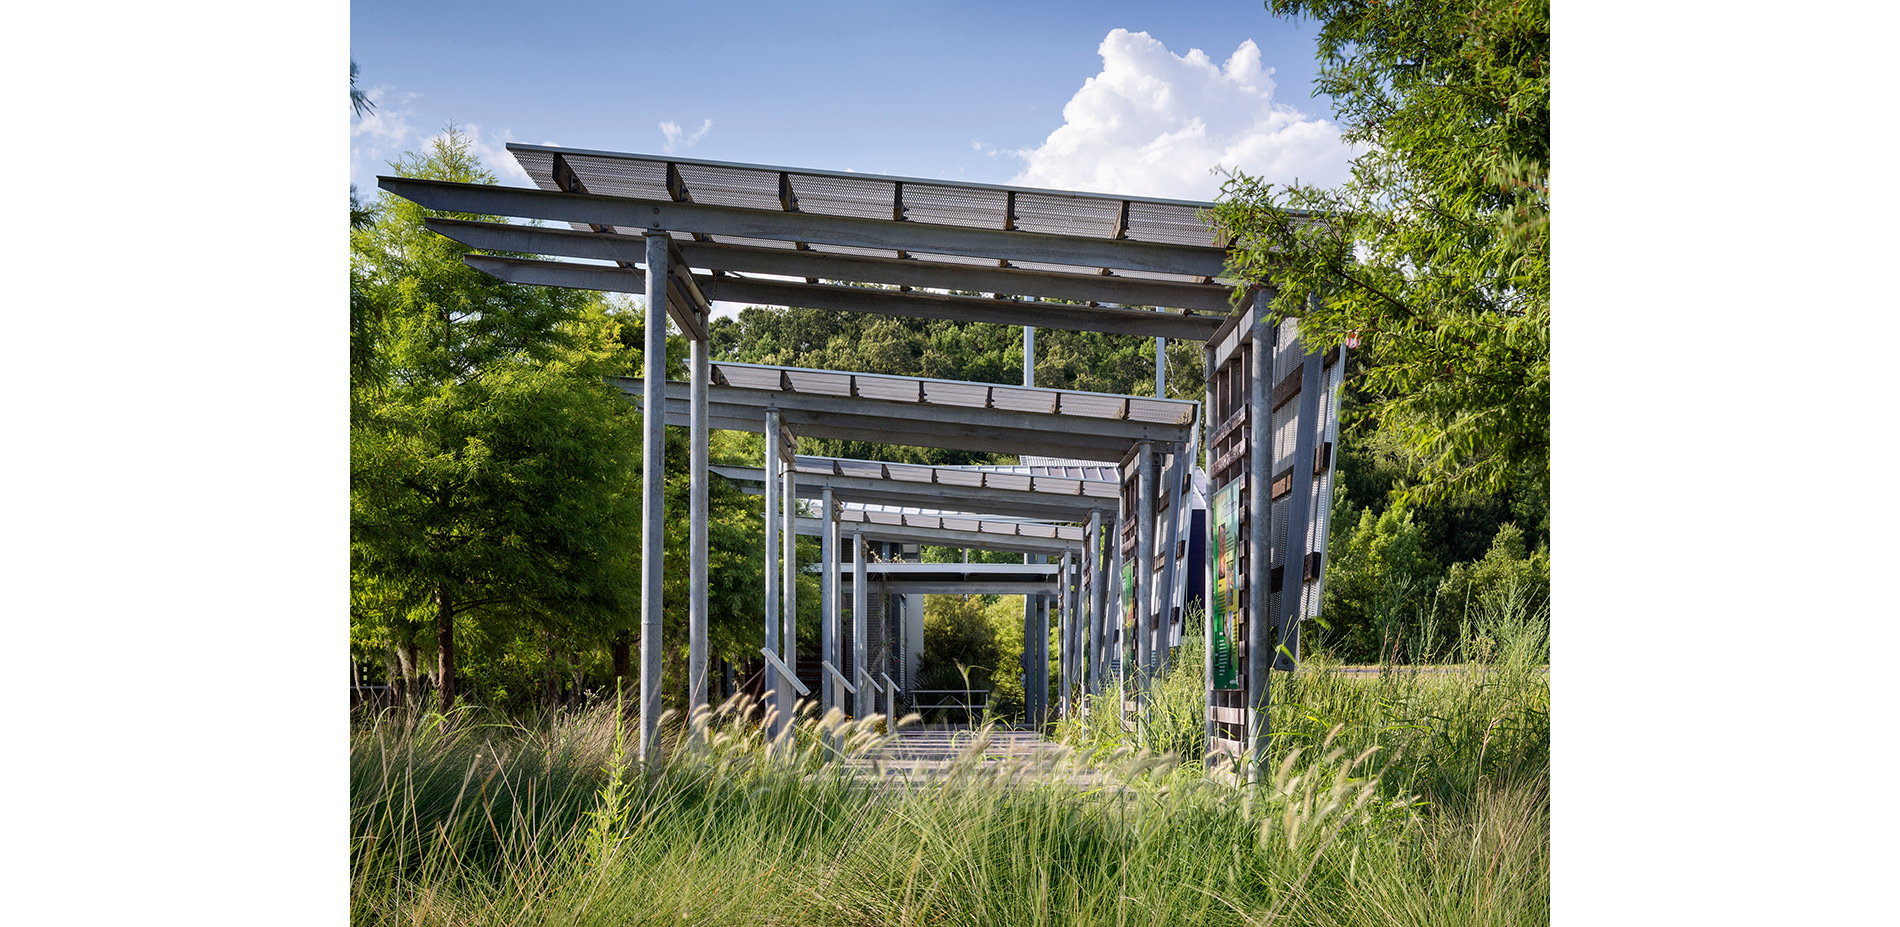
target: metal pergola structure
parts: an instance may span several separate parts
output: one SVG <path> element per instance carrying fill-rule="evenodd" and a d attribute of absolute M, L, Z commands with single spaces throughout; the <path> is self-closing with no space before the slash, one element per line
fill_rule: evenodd
<path fill-rule="evenodd" d="M 1070 192 L 513 144 L 508 147 L 538 189 L 381 177 L 380 187 L 447 216 L 428 219 L 429 228 L 486 253 L 466 255 L 468 265 L 510 282 L 633 293 L 664 310 L 692 345 L 686 384 L 664 381 L 665 325 L 645 326 L 646 377 L 616 381 L 644 410 L 640 684 L 642 757 L 658 748 L 665 424 L 691 429 L 689 708 L 706 702 L 707 436 L 713 426 L 765 432 L 767 462 L 758 477 L 768 501 L 766 647 L 776 705 L 787 715 L 784 655 L 795 654 L 794 557 L 784 557 L 782 580 L 773 569 L 800 529 L 794 499 L 810 476 L 822 476 L 824 560 L 837 563 L 839 494 L 860 492 L 867 477 L 834 460 L 830 474 L 807 474 L 794 464 L 798 435 L 1119 463 L 1161 453 L 1181 456 L 1195 444 L 1198 402 L 712 362 L 707 337 L 713 300 L 1136 335 L 1165 339 L 1258 341 L 1265 328 L 1251 322 L 1237 329 L 1227 306 L 1236 281 L 1223 280 L 1227 246 L 1200 218 L 1210 203 Z M 1085 489 L 1087 529 L 1050 524 L 1050 540 L 1081 532 L 1083 570 L 1105 577 L 1108 540 L 1140 512 L 1153 516 L 1158 479 L 1143 479 L 1136 503 L 1097 508 Z M 986 512 L 1025 492 L 981 476 L 972 487 L 936 475 L 931 492 L 960 494 L 956 506 Z M 1086 602 L 1092 628 L 1065 636 L 1064 655 L 1109 630 L 1109 584 L 1097 581 Z M 865 537 L 925 527 L 906 513 L 887 525 L 866 505 L 852 531 L 860 568 Z M 998 531 L 953 511 L 931 528 L 994 540 Z M 1266 531 L 1247 539 L 1255 570 L 1268 562 Z M 1145 628 L 1156 602 L 1143 595 L 1133 605 Z M 1275 437 L 1255 426 L 1248 446 L 1271 447 Z M 888 468 L 877 477 L 886 488 L 907 482 Z M 481 217 L 566 223 L 565 229 Z M 836 603 L 834 570 L 825 599 Z"/>
<path fill-rule="evenodd" d="M 1086 522 L 1116 513 L 1120 484 L 1104 479 L 1036 472 L 1034 467 L 944 467 L 800 456 L 791 467 L 795 497 L 823 503 L 822 518 L 799 518 L 798 534 L 828 536 L 830 521 L 854 514 L 861 538 L 1021 553 L 1039 560 L 1055 556 L 1063 566 L 1036 563 L 1032 571 L 1047 571 L 1055 581 L 1034 583 L 936 579 L 928 586 L 912 582 L 883 584 L 872 591 L 901 594 L 1000 594 L 1029 596 L 1032 605 L 1050 597 L 1056 600 L 1061 678 L 1080 681 L 1082 649 L 1069 643 L 1076 634 L 1081 584 L 1075 583 L 1071 566 L 1082 563 L 1084 529 L 1059 522 Z M 714 471 L 752 491 L 764 492 L 765 469 L 715 465 Z M 1046 666 L 1048 654 L 1037 644 L 1047 636 L 1026 636 L 1026 667 Z M 862 665 L 856 642 L 864 637 L 867 624 L 860 607 L 853 609 L 853 666 Z M 1047 713 L 1040 691 L 1026 691 L 1030 711 Z M 827 581 L 841 566 L 827 556 L 819 569 Z M 1026 616 L 1032 633 L 1046 617 L 1046 609 Z M 827 707 L 837 703 L 835 691 L 826 693 Z M 864 596 L 854 591 L 853 606 L 862 606 Z M 1103 470 L 1107 468 L 1064 467 L 1065 471 Z M 862 557 L 863 547 L 853 547 L 853 561 Z M 828 633 L 822 649 L 833 652 Z"/>

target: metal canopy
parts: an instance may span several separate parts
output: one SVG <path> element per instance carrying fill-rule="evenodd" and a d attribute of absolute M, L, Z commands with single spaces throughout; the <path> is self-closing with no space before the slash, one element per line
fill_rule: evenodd
<path fill-rule="evenodd" d="M 874 588 L 897 594 L 952 594 L 1049 595 L 1057 592 L 1058 566 L 1054 564 L 1017 564 L 873 562 L 866 565 L 867 578 Z"/>
<path fill-rule="evenodd" d="M 1030 454 L 1118 462 L 1139 441 L 1187 442 L 1193 426 L 1197 405 L 1189 401 L 794 368 L 722 363 L 712 365 L 712 385 L 708 386 L 710 427 L 729 430 L 760 431 L 767 409 L 777 409 L 782 424 L 799 436 L 1010 454 Z M 674 383 L 667 386 L 666 424 L 687 425 L 690 405 L 683 397 L 687 384 Z M 612 378 L 628 398 L 645 396 L 644 381 L 639 378 Z"/>
<path fill-rule="evenodd" d="M 1113 483 L 986 472 L 962 468 L 922 466 L 829 458 L 799 457 L 796 466 L 796 493 L 807 499 L 817 498 L 828 488 L 839 501 L 916 507 L 947 512 L 1079 522 L 1086 520 L 1091 511 L 1114 513 L 1119 503 L 1119 484 Z M 766 477 L 761 468 L 713 465 L 712 470 L 730 479 L 761 484 Z"/>
<path fill-rule="evenodd" d="M 867 519 L 869 512 L 846 509 L 839 512 L 840 530 L 873 542 L 915 543 L 952 548 L 1059 556 L 1066 551 L 1080 550 L 1082 540 L 1009 533 L 1012 523 L 947 515 L 901 515 L 897 518 L 907 524 L 898 526 L 886 525 Z M 823 519 L 801 516 L 797 520 L 797 534 L 821 537 L 827 523 Z M 945 523 L 979 523 L 986 530 L 978 531 L 922 527 Z M 1063 526 L 1031 524 L 1030 528 L 1063 528 L 1073 532 L 1081 530 Z"/>
<path fill-rule="evenodd" d="M 928 492 L 927 501 L 1062 507 L 1061 519 L 1091 524 L 1080 565 L 1091 586 L 1089 638 L 1107 630 L 1106 586 L 1120 568 L 1122 544 L 1095 545 L 1110 526 L 1089 485 L 1095 462 L 1118 463 L 1149 441 L 1191 447 L 1198 404 L 1148 398 L 840 372 L 709 363 L 707 337 L 713 300 L 1027 326 L 1119 333 L 1216 342 L 1209 361 L 1236 351 L 1228 334 L 1244 327 L 1227 310 L 1231 281 L 1223 281 L 1227 244 L 1201 219 L 1211 203 L 1064 192 L 510 144 L 539 190 L 382 177 L 379 186 L 433 211 L 463 215 L 428 220 L 430 229 L 492 254 L 465 256 L 470 266 L 512 282 L 641 293 L 650 307 L 663 307 L 692 342 L 691 385 L 662 382 L 664 325 L 647 318 L 647 379 L 618 379 L 624 394 L 645 399 L 640 756 L 657 751 L 660 666 L 656 642 L 660 638 L 665 423 L 692 427 L 691 547 L 696 591 L 690 607 L 690 702 L 704 706 L 704 602 L 706 429 L 715 427 L 768 433 L 765 616 L 767 652 L 796 667 L 796 484 L 816 479 L 824 495 L 825 569 L 837 570 L 836 539 L 841 523 L 856 522 L 853 544 L 884 531 L 914 542 L 921 532 L 1063 554 L 1062 579 L 991 576 L 1036 597 L 1069 591 L 1071 551 L 1084 540 L 1081 527 L 859 503 L 836 504 L 840 492 Z M 877 477 L 846 473 L 843 460 L 779 469 L 780 450 L 800 436 L 1061 458 L 1061 473 L 928 468 L 928 484 L 880 464 Z M 920 576 L 881 582 L 886 592 L 968 591 L 971 580 Z M 836 650 L 834 577 L 825 597 L 825 659 L 843 663 Z M 1151 490 L 1143 490 L 1140 573 L 1150 574 Z M 784 501 L 784 579 L 776 578 L 776 496 Z M 569 223 L 574 230 L 470 221 L 483 216 Z M 773 703 L 785 717 L 791 707 L 778 674 L 769 674 Z M 857 661 L 864 662 L 865 594 L 857 595 Z M 1248 572 L 1254 585 L 1265 586 L 1266 556 L 1255 549 Z M 1268 446 L 1256 421 L 1249 445 Z M 1064 645 L 1063 674 L 1070 676 L 1070 642 Z M 1116 538 L 1131 513 L 1116 511 Z M 1073 495 L 1045 476 L 1070 479 Z M 1250 550 L 1266 544 L 1264 529 L 1253 536 Z"/>
<path fill-rule="evenodd" d="M 644 235 L 668 235 L 677 270 L 674 289 L 698 288 L 703 299 L 1206 340 L 1228 315 L 1232 282 L 1214 280 L 1225 271 L 1226 244 L 1200 217 L 1213 203 L 1093 194 L 523 145 L 508 146 L 540 190 L 382 177 L 379 186 L 435 210 L 569 223 L 573 230 L 448 219 L 429 219 L 430 229 L 496 255 L 469 255 L 471 266 L 513 282 L 644 293 Z M 614 263 L 520 260 L 521 253 Z"/>

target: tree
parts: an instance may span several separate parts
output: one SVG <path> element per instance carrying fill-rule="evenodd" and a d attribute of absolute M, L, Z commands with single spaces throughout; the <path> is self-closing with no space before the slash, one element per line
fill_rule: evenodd
<path fill-rule="evenodd" d="M 1549 415 L 1549 37 L 1547 0 L 1437 0 L 1433 2 L 1365 3 L 1358 0 L 1271 0 L 1274 15 L 1308 15 L 1320 21 L 1318 91 L 1331 95 L 1347 141 L 1359 149 L 1349 182 L 1337 189 L 1273 185 L 1235 170 L 1225 184 L 1212 219 L 1237 242 L 1229 267 L 1239 277 L 1276 280 L 1275 313 L 1299 317 L 1308 342 L 1327 349 L 1356 332 L 1363 342 L 1368 415 L 1410 449 L 1419 467 L 1405 494 L 1412 501 L 1507 487 L 1525 469 L 1547 471 Z"/>
<path fill-rule="evenodd" d="M 375 103 L 369 99 L 365 91 L 358 86 L 359 70 L 358 65 L 352 60 L 350 64 L 350 96 L 354 114 L 360 117 L 375 110 Z"/>
<path fill-rule="evenodd" d="M 1433 620 L 1431 597 L 1444 572 L 1426 549 L 1423 532 L 1408 509 L 1396 505 L 1377 515 L 1369 508 L 1355 511 L 1343 493 L 1335 502 L 1332 563 L 1328 564 L 1322 604 L 1323 634 L 1315 635 L 1314 648 L 1327 650 L 1340 659 L 1357 662 L 1393 656 L 1391 648 L 1401 637 L 1417 637 L 1422 626 Z"/>
<path fill-rule="evenodd" d="M 374 111 L 375 105 L 357 85 L 359 73 L 357 64 L 352 59 L 350 67 L 350 91 L 353 114 L 360 118 L 367 113 Z M 351 184 L 350 192 L 351 205 L 350 218 L 351 228 L 366 226 L 372 219 L 370 211 L 359 202 L 355 185 Z"/>
<path fill-rule="evenodd" d="M 633 414 L 602 377 L 626 367 L 603 303 L 591 293 L 505 284 L 465 266 L 460 245 L 424 229 L 420 206 L 386 197 L 369 225 L 352 230 L 351 545 L 353 607 L 408 664 L 422 647 L 433 645 L 440 708 L 447 712 L 457 700 L 457 623 L 474 617 L 580 633 L 607 634 L 637 610 L 637 566 L 625 553 L 637 547 L 638 503 Z M 452 126 L 422 154 L 406 153 L 393 169 L 406 176 L 492 184 L 464 136 Z"/>

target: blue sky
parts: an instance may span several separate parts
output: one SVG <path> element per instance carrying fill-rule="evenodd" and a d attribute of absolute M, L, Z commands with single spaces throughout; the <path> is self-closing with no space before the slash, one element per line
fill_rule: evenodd
<path fill-rule="evenodd" d="M 951 179 L 1211 200 L 1220 182 L 1208 169 L 1222 163 L 1281 181 L 1338 182 L 1347 162 L 1327 100 L 1312 98 L 1315 26 L 1271 17 L 1258 3 L 984 3 L 564 4 L 547 13 L 520 3 L 356 3 L 351 7 L 350 52 L 378 106 L 376 116 L 351 122 L 351 180 L 367 194 L 390 158 L 419 147 L 450 120 L 468 128 L 503 183 L 526 183 L 502 152 L 507 141 Z"/>

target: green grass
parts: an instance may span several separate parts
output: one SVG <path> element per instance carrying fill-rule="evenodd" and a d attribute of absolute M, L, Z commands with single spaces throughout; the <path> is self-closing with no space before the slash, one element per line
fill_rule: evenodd
<path fill-rule="evenodd" d="M 844 721 L 801 718 L 793 738 L 768 744 L 749 705 L 737 702 L 699 721 L 705 747 L 685 750 L 676 724 L 663 765 L 626 764 L 627 737 L 612 705 L 509 722 L 468 712 L 451 719 L 386 716 L 357 724 L 352 741 L 352 920 L 364 924 L 1013 924 L 1212 924 L 1389 925 L 1530 924 L 1548 922 L 1548 687 L 1538 668 L 1520 659 L 1473 672 L 1427 675 L 1394 670 L 1370 679 L 1343 678 L 1315 665 L 1276 680 L 1269 781 L 1237 790 L 1206 777 L 1194 725 L 1168 712 L 1136 738 L 1103 724 L 1062 729 L 1074 749 L 1035 768 L 1009 768 L 968 755 L 940 782 L 922 787 L 852 776 L 836 758 L 874 745 L 879 734 Z M 1199 654 L 1186 652 L 1156 688 L 1159 707 L 1199 689 Z M 1083 764 L 1108 772 L 1109 786 L 1078 788 L 1069 776 Z"/>

